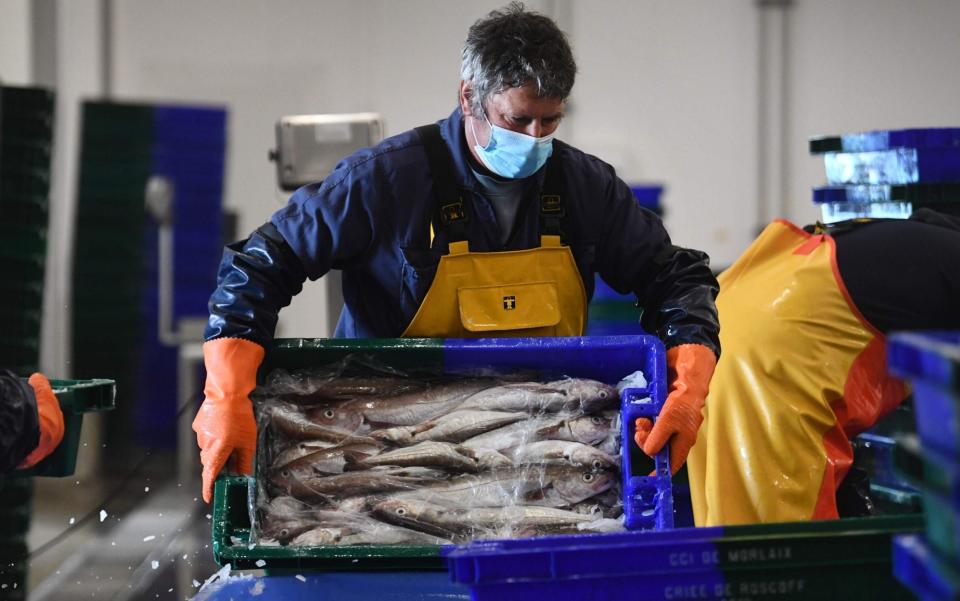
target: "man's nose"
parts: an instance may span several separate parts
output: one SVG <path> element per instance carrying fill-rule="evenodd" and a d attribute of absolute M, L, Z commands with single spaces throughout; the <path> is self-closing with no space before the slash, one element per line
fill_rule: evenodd
<path fill-rule="evenodd" d="M 541 121 L 537 120 L 533 120 L 529 125 L 526 132 L 530 136 L 538 138 L 543 136 L 543 125 Z"/>

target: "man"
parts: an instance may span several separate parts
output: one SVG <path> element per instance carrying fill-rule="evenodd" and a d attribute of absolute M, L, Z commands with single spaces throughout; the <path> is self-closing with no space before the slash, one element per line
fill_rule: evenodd
<path fill-rule="evenodd" d="M 811 233 L 782 220 L 772 223 L 740 258 L 720 276 L 721 291 L 717 303 L 723 325 L 721 339 L 725 352 L 712 381 L 704 423 L 688 463 L 695 522 L 701 526 L 838 518 L 837 493 L 854 460 L 850 439 L 871 427 L 905 398 L 905 386 L 886 369 L 886 334 L 893 330 L 960 329 L 960 270 L 960 218 L 946 213 L 960 208 L 944 204 L 937 210 L 917 209 L 909 220 L 862 220 L 838 223 Z"/>
<path fill-rule="evenodd" d="M 46 377 L 36 372 L 26 382 L 7 370 L 0 370 L 0 475 L 18 469 L 26 469 L 32 467 L 51 454 L 61 442 L 64 435 L 64 418 L 58 402 Z"/>
<path fill-rule="evenodd" d="M 210 502 L 214 479 L 232 453 L 238 471 L 250 474 L 256 439 L 249 393 L 255 386 L 255 375 L 274 330 L 279 309 L 287 304 L 306 278 L 317 279 L 331 269 L 343 270 L 344 308 L 335 335 L 353 337 L 577 336 L 583 334 L 595 271 L 620 292 L 634 291 L 644 309 L 642 323 L 666 343 L 675 388 L 663 411 L 644 448 L 652 455 L 672 438 L 673 465 L 678 468 L 694 441 L 708 382 L 719 351 L 715 298 L 717 286 L 704 253 L 674 247 L 657 216 L 638 207 L 629 189 L 605 163 L 555 139 L 576 72 L 571 49 L 555 23 L 514 3 L 472 25 L 463 50 L 458 108 L 439 124 L 405 132 L 346 158 L 324 182 L 298 189 L 288 204 L 246 240 L 227 247 L 211 302 L 204 352 L 207 371 L 206 398 L 194 423 L 202 453 L 204 499 Z"/>

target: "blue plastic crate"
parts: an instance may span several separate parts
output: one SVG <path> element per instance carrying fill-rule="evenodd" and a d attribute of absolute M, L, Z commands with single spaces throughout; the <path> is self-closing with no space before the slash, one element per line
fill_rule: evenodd
<path fill-rule="evenodd" d="M 864 466 L 869 475 L 871 486 L 879 486 L 890 489 L 916 493 L 917 489 L 909 482 L 903 479 L 896 471 L 894 465 L 894 451 L 898 444 L 896 439 L 868 432 L 858 436 L 854 441 L 859 461 L 860 456 L 865 456 L 867 459 Z"/>
<path fill-rule="evenodd" d="M 922 380 L 935 386 L 960 392 L 960 331 L 927 331 L 925 332 L 900 332 L 892 334 L 889 338 L 888 349 L 888 364 L 893 374 L 914 381 Z"/>
<path fill-rule="evenodd" d="M 909 594 L 896 583 L 891 574 L 889 545 L 893 533 L 916 532 L 919 516 L 731 527 L 695 528 L 661 531 L 478 542 L 444 551 L 451 580 L 470 587 L 473 601 L 550 598 L 556 601 L 568 599 L 712 599 L 756 598 L 801 599 L 815 598 L 910 599 Z"/>
<path fill-rule="evenodd" d="M 878 130 L 815 138 L 810 140 L 810 154 L 822 154 L 828 152 L 863 152 L 887 150 L 900 147 L 929 149 L 936 148 L 960 148 L 960 128 L 912 128 L 896 130 Z"/>
<path fill-rule="evenodd" d="M 896 578 L 914 592 L 921 601 L 946 601 L 960 598 L 960 567 L 947 563 L 933 553 L 924 537 L 917 535 L 905 535 L 894 538 L 893 549 L 893 570 Z"/>

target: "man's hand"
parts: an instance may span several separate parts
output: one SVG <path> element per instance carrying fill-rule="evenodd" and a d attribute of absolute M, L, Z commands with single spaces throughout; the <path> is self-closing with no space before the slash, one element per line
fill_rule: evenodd
<path fill-rule="evenodd" d="M 700 425 L 703 420 L 702 411 L 716 364 L 716 358 L 712 350 L 700 344 L 685 344 L 667 350 L 667 362 L 670 374 L 669 394 L 654 425 L 648 418 L 639 418 L 635 425 L 635 441 L 648 456 L 655 456 L 669 440 L 670 452 L 671 474 L 675 474 L 684 463 L 690 450 L 695 443 Z"/>
<path fill-rule="evenodd" d="M 237 338 L 221 338 L 204 343 L 203 348 L 207 377 L 204 390 L 205 399 L 192 425 L 201 451 L 202 475 L 202 493 L 204 501 L 208 503 L 212 501 L 215 480 L 229 459 L 233 458 L 231 468 L 242 474 L 252 474 L 257 438 L 256 424 L 252 404 L 248 396 L 255 388 L 257 370 L 264 356 L 264 348 L 253 342 Z"/>
<path fill-rule="evenodd" d="M 64 435 L 64 418 L 59 403 L 54 394 L 48 379 L 40 373 L 33 373 L 28 380 L 29 385 L 33 388 L 36 400 L 40 433 L 39 442 L 37 446 L 16 469 L 26 469 L 32 467 L 48 456 L 55 450 L 62 440 Z"/>

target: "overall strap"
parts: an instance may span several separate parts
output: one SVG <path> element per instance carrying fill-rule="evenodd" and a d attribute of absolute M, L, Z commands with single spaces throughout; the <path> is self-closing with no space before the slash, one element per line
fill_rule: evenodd
<path fill-rule="evenodd" d="M 434 181 L 437 207 L 437 221 L 447 231 L 449 243 L 467 240 L 466 227 L 468 216 L 467 205 L 454 180 L 455 168 L 451 152 L 441 136 L 439 124 L 431 124 L 414 128 L 423 143 Z"/>
<path fill-rule="evenodd" d="M 539 200 L 540 224 L 540 235 L 559 236 L 563 241 L 564 235 L 562 225 L 565 214 L 563 195 L 564 190 L 563 180 L 559 163 L 554 154 L 547 160 L 545 177 Z"/>

